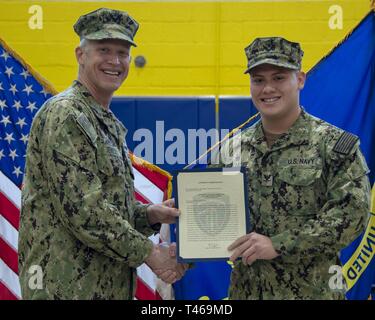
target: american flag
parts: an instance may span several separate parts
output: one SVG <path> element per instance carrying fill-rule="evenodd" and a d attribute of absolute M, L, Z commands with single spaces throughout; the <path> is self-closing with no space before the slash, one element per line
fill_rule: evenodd
<path fill-rule="evenodd" d="M 40 76 L 16 53 L 8 47 L 4 41 L 0 39 L 0 300 L 17 300 L 22 298 L 18 277 L 18 234 L 21 200 L 21 189 L 24 171 L 26 150 L 31 123 L 36 113 L 46 100 L 57 93 L 48 82 Z M 171 190 L 170 182 L 171 178 L 167 173 L 152 165 L 132 155 L 131 158 L 134 165 L 135 177 L 135 191 L 137 199 L 145 203 L 159 203 L 170 196 Z M 158 283 L 156 277 L 146 265 L 142 265 L 138 270 L 138 289 L 136 293 L 137 299 L 162 299 L 158 291 Z M 155 236 L 151 238 L 156 243 L 160 241 L 159 236 Z"/>
<path fill-rule="evenodd" d="M 21 198 L 21 186 L 24 172 L 26 148 L 32 119 L 45 100 L 52 96 L 51 91 L 42 86 L 46 81 L 31 74 L 31 68 L 0 39 L 0 166 L 0 299 L 21 299 L 21 294 L 18 279 L 18 257 L 17 253 L 18 243 L 18 233 Z"/>

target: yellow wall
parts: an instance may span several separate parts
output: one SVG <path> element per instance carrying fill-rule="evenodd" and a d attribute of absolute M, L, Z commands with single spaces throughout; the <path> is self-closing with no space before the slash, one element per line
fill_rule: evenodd
<path fill-rule="evenodd" d="M 242 74 L 246 64 L 243 48 L 257 36 L 281 35 L 291 40 L 301 42 L 305 54 L 303 68 L 308 70 L 354 27 L 369 10 L 370 0 L 338 0 L 334 1 L 320 0 L 279 1 L 163 2 L 152 1 L 144 2 L 128 1 L 114 2 L 92 1 L 0 1 L 0 37 L 60 91 L 67 87 L 75 77 L 77 71 L 74 53 L 74 49 L 79 40 L 71 27 L 80 15 L 104 6 L 128 11 L 141 24 L 136 39 L 138 47 L 132 50 L 132 56 L 143 55 L 147 58 L 147 67 L 140 69 L 135 67 L 133 58 L 130 77 L 116 95 L 204 95 L 211 94 L 248 95 L 248 77 Z M 43 12 L 43 29 L 33 30 L 29 28 L 29 20 L 32 15 L 28 12 L 30 5 L 41 5 Z M 343 10 L 343 30 L 332 30 L 329 26 L 330 13 L 329 8 L 333 5 L 339 5 Z"/>

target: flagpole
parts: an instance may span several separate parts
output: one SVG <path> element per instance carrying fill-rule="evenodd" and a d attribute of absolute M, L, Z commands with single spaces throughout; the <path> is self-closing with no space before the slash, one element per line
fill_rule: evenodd
<path fill-rule="evenodd" d="M 220 77 L 221 75 L 220 70 L 221 54 L 220 56 L 221 30 L 221 3 L 217 1 L 215 8 L 215 21 L 216 19 L 215 27 L 216 31 L 215 36 L 216 34 L 215 49 L 215 87 L 214 91 L 215 97 L 215 119 L 216 137 L 216 141 L 218 141 L 220 136 L 219 133 L 220 128 L 219 113 L 220 112 L 219 103 L 220 87 L 221 81 Z"/>

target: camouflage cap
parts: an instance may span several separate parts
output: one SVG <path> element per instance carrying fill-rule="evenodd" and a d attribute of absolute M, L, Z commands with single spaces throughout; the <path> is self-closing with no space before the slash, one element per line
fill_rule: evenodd
<path fill-rule="evenodd" d="M 262 64 L 270 64 L 296 70 L 301 70 L 301 61 L 303 56 L 303 52 L 299 44 L 299 43 L 289 41 L 281 37 L 266 37 L 264 38 L 256 38 L 249 46 L 245 48 L 245 51 L 248 61 L 247 69 L 244 74 L 249 73 L 252 68 Z"/>
<path fill-rule="evenodd" d="M 139 27 L 139 25 L 127 12 L 105 8 L 101 8 L 99 9 L 81 16 L 77 21 L 73 27 L 75 32 L 79 35 L 81 39 L 95 40 L 110 39 L 118 39 L 126 41 L 135 47 L 134 37 Z"/>

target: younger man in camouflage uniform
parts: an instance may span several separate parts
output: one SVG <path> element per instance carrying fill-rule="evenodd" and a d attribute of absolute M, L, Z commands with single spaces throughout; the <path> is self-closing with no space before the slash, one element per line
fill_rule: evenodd
<path fill-rule="evenodd" d="M 135 268 L 145 262 L 165 281 L 172 282 L 183 275 L 185 268 L 177 263 L 175 257 L 170 256 L 168 247 L 155 246 L 148 238 L 160 223 L 174 223 L 179 213 L 171 199 L 163 205 L 141 205 L 134 200 L 133 173 L 125 141 L 126 129 L 108 108 L 114 91 L 118 89 L 128 75 L 130 59 L 130 46 L 135 44 L 133 39 L 139 24 L 126 13 L 116 10 L 100 9 L 81 17 L 73 27 L 81 39 L 81 46 L 75 49 L 79 67 L 78 80 L 67 90 L 47 101 L 35 117 L 30 134 L 26 163 L 26 172 L 22 197 L 19 251 L 20 279 L 23 299 L 133 299 L 136 277 Z M 33 274 L 34 266 L 40 266 L 42 274 L 41 287 L 34 286 L 37 274 Z"/>
<path fill-rule="evenodd" d="M 299 93 L 305 83 L 305 74 L 300 71 L 303 53 L 298 44 L 277 37 L 255 39 L 245 50 L 248 60 L 246 73 L 250 74 L 252 99 L 261 116 L 261 120 L 240 135 L 240 150 L 234 150 L 240 157 L 241 164 L 246 167 L 249 175 L 248 187 L 252 232 L 240 238 L 229 247 L 232 252 L 231 260 L 236 261 L 232 275 L 229 295 L 231 299 L 335 299 L 344 297 L 343 293 L 332 290 L 329 286 L 330 266 L 339 264 L 338 252 L 356 238 L 365 228 L 369 207 L 370 184 L 367 177 L 368 169 L 359 148 L 358 138 L 311 115 L 301 108 L 299 102 Z M 235 260 L 241 256 L 243 262 Z"/>

